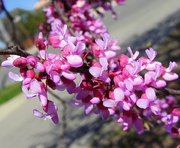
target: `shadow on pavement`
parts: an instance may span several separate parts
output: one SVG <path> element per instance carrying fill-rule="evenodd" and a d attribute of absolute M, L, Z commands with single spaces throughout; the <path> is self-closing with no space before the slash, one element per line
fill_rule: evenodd
<path fill-rule="evenodd" d="M 180 10 L 178 11 L 166 19 L 162 22 L 160 23 L 152 29 L 140 36 L 135 36 L 131 37 L 127 43 L 120 45 L 123 49 L 121 50 L 123 50 L 130 46 L 132 49 L 133 50 L 141 49 L 142 47 L 146 47 L 147 42 L 148 43 L 151 43 L 153 47 L 157 47 L 160 43 L 162 43 L 167 36 L 175 29 L 180 22 Z"/>

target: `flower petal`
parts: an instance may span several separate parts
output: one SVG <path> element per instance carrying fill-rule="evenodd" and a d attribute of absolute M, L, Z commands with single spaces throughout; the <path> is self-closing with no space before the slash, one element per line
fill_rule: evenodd
<path fill-rule="evenodd" d="M 138 99 L 136 103 L 136 104 L 139 108 L 146 109 L 147 108 L 149 104 L 149 100 L 147 99 Z"/>
<path fill-rule="evenodd" d="M 90 103 L 95 104 L 97 104 L 101 101 L 99 97 L 93 97 L 90 101 Z"/>
<path fill-rule="evenodd" d="M 115 107 L 115 101 L 110 99 L 108 99 L 104 101 L 103 104 L 105 107 L 112 107 L 110 108 Z"/>
<path fill-rule="evenodd" d="M 83 63 L 82 58 L 78 55 L 70 55 L 66 57 L 68 62 L 70 65 L 70 66 L 75 67 L 79 67 L 83 65 Z"/>
<path fill-rule="evenodd" d="M 108 110 L 104 110 L 101 112 L 101 116 L 103 120 L 106 120 L 109 116 L 109 111 Z"/>
<path fill-rule="evenodd" d="M 89 103 L 86 103 L 85 106 L 85 112 L 86 114 L 90 114 L 93 108 L 93 105 Z"/>
<path fill-rule="evenodd" d="M 156 99 L 156 95 L 154 89 L 152 88 L 148 88 L 145 90 L 147 98 L 152 101 Z"/>
<path fill-rule="evenodd" d="M 75 80 L 76 78 L 76 77 L 73 73 L 69 72 L 62 72 L 62 75 L 66 78 L 70 80 Z"/>
<path fill-rule="evenodd" d="M 14 72 L 9 72 L 8 76 L 15 81 L 22 81 L 24 79 L 22 77 L 18 75 L 13 73 Z"/>
<path fill-rule="evenodd" d="M 101 57 L 99 60 L 99 61 L 103 68 L 103 70 L 107 70 L 108 64 L 108 62 L 106 58 L 105 57 Z"/>
<path fill-rule="evenodd" d="M 95 67 L 90 67 L 89 70 L 90 74 L 96 78 L 100 76 L 102 72 L 101 68 Z"/>
<path fill-rule="evenodd" d="M 114 97 L 116 101 L 122 101 L 124 97 L 124 94 L 121 88 L 115 88 L 114 91 Z"/>
<path fill-rule="evenodd" d="M 169 73 L 165 73 L 163 76 L 163 77 L 165 80 L 170 81 L 178 79 L 178 75 L 176 73 L 168 72 Z"/>
<path fill-rule="evenodd" d="M 44 116 L 44 114 L 38 110 L 36 109 L 33 110 L 33 115 L 38 116 L 36 117 L 43 118 Z"/>

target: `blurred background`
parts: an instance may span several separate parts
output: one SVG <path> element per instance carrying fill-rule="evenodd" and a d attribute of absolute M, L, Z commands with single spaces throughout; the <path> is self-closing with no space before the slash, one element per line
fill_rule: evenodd
<path fill-rule="evenodd" d="M 32 47 L 34 38 L 38 36 L 37 35 L 39 31 L 39 25 L 40 23 L 45 21 L 45 16 L 42 10 L 42 9 L 37 8 L 35 7 L 37 2 L 39 2 L 37 0 L 33 0 L 25 1 L 21 0 L 17 2 L 16 0 L 4 0 L 2 4 L 1 2 L 0 17 L 0 33 L 1 31 L 0 40 L 1 40 L 0 47 L 1 49 L 6 48 L 8 47 L 6 46 L 12 44 L 17 44 L 21 46 L 25 49 Z"/>
<path fill-rule="evenodd" d="M 0 67 L 0 143 L 1 147 L 6 148 L 82 148 L 136 148 L 175 148 L 180 142 L 179 138 L 174 139 L 166 133 L 164 129 L 158 125 L 154 124 L 152 130 L 147 132 L 142 135 L 138 135 L 133 128 L 125 132 L 121 130 L 121 125 L 117 124 L 113 119 L 108 119 L 107 121 L 103 121 L 100 116 L 92 114 L 93 115 L 85 115 L 82 108 L 75 108 L 67 104 L 65 109 L 58 100 L 54 100 L 58 105 L 61 121 L 58 125 L 54 125 L 51 121 L 44 121 L 33 116 L 31 111 L 35 108 L 40 109 L 38 100 L 26 100 L 24 95 L 21 92 L 19 83 L 15 83 L 7 77 L 10 70 L 16 73 L 18 73 L 17 69 L 10 69 Z M 119 38 L 120 40 L 121 52 L 125 52 L 129 46 L 134 50 L 143 50 L 149 47 L 153 47 L 157 51 L 159 55 L 156 60 L 160 60 L 166 67 L 170 61 L 175 61 L 179 64 L 175 71 L 180 75 L 180 1 L 176 0 L 167 1 L 161 0 L 154 1 L 144 0 L 127 0 L 126 5 L 122 6 L 113 6 L 118 15 L 118 20 L 113 20 L 111 12 L 106 12 L 105 17 L 102 19 L 111 34 L 111 38 Z M 45 15 L 41 9 L 51 1 L 47 0 L 17 0 L 1 0 L 0 11 L 0 49 L 6 49 L 10 45 L 17 45 L 31 53 L 36 52 L 33 43 L 39 32 L 38 29 L 40 23 L 45 21 Z M 55 92 L 67 101 L 76 96 L 69 95 L 65 92 Z M 176 89 L 180 89 L 180 78 L 177 81 L 169 83 L 169 87 Z M 7 56 L 0 56 L 0 62 L 7 58 Z M 53 95 L 49 95 L 49 98 L 54 99 Z M 66 122 L 66 128 L 62 125 Z"/>

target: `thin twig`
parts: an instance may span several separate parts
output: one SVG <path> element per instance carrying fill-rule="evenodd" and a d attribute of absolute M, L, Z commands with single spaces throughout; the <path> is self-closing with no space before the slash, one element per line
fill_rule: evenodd
<path fill-rule="evenodd" d="M 77 68 L 71 67 L 70 70 L 71 72 L 80 73 L 86 74 L 87 75 L 92 76 L 89 71 L 89 68 L 91 67 L 86 66 L 82 65 L 84 66 L 78 67 Z"/>
<path fill-rule="evenodd" d="M 70 3 L 66 0 L 61 0 L 61 1 L 64 5 L 65 12 L 68 12 L 71 8 L 71 7 Z"/>
<path fill-rule="evenodd" d="M 63 121 L 62 130 L 63 128 L 62 133 L 63 138 L 65 135 L 65 130 L 67 126 L 67 122 L 66 117 L 67 109 L 66 102 L 63 102 L 62 104 L 63 108 L 63 112 L 62 119 Z"/>
<path fill-rule="evenodd" d="M 48 92 L 54 97 L 62 103 L 68 103 L 62 99 L 57 95 L 49 89 L 48 88 Z"/>
<path fill-rule="evenodd" d="M 26 57 L 31 55 L 33 55 L 23 50 L 17 46 L 9 46 L 7 50 L 0 50 L 0 55 L 18 55 L 22 57 Z"/>
<path fill-rule="evenodd" d="M 158 96 L 162 96 L 162 97 L 170 95 L 180 95 L 180 90 L 176 90 L 168 88 L 162 88 L 160 89 L 156 89 L 156 93 Z"/>
<path fill-rule="evenodd" d="M 68 29 L 70 32 L 72 36 L 76 36 L 76 35 L 73 29 L 73 26 L 69 24 L 69 20 L 66 16 L 64 12 L 63 13 L 62 8 L 61 10 L 55 2 L 54 4 L 55 9 L 56 7 L 57 12 L 60 16 L 61 19 L 64 23 L 65 24 L 67 25 Z"/>
<path fill-rule="evenodd" d="M 63 122 L 62 120 L 62 138 L 66 137 L 65 136 L 65 130 L 67 126 L 66 118 L 67 106 L 65 105 L 69 102 L 67 102 L 62 99 L 57 95 L 49 89 L 48 88 L 48 92 L 54 97 L 61 102 L 63 107 L 62 118 Z"/>

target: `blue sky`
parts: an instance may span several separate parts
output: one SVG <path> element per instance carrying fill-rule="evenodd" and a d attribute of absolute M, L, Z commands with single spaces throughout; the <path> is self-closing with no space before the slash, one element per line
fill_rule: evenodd
<path fill-rule="evenodd" d="M 16 8 L 22 8 L 28 10 L 33 10 L 33 7 L 36 2 L 38 2 L 38 0 L 5 0 L 4 3 L 7 10 L 10 11 Z"/>

